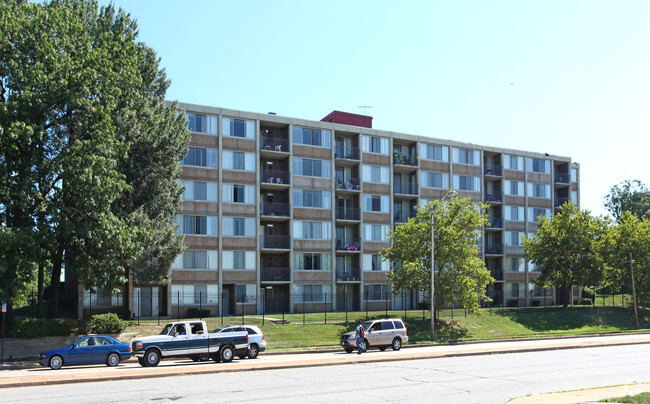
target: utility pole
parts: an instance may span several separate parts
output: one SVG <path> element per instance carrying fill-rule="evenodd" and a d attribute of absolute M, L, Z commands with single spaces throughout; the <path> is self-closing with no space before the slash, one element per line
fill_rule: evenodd
<path fill-rule="evenodd" d="M 639 327 L 639 323 L 637 307 L 637 302 L 635 290 L 635 283 L 633 265 L 632 255 L 631 253 L 629 254 L 630 260 L 630 264 L 631 278 L 632 288 L 633 300 L 634 308 L 635 320 L 636 328 L 638 331 Z"/>

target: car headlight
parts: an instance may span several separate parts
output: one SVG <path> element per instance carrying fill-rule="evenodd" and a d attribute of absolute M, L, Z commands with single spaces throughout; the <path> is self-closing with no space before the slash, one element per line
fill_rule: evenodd
<path fill-rule="evenodd" d="M 135 344 L 135 349 L 138 350 L 142 349 L 143 347 L 143 343 L 139 341 L 138 340 Z"/>

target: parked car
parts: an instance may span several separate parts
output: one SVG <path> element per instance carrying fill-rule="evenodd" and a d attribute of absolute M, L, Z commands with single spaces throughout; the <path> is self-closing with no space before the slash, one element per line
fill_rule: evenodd
<path fill-rule="evenodd" d="M 395 350 L 399 350 L 403 344 L 408 342 L 408 337 L 407 330 L 402 320 L 397 318 L 391 319 L 382 319 L 366 321 L 362 325 L 364 329 L 365 337 L 362 342 L 362 350 L 364 351 L 370 348 L 378 348 L 383 352 L 388 346 Z M 341 337 L 341 345 L 346 352 L 349 353 L 358 348 L 355 340 L 356 330 L 355 331 L 344 333 Z"/>
<path fill-rule="evenodd" d="M 260 328 L 254 325 L 242 325 L 240 326 L 231 326 L 220 328 L 216 330 L 218 333 L 225 332 L 245 331 L 248 333 L 249 341 L 249 347 L 247 353 L 238 355 L 241 360 L 247 357 L 254 360 L 260 352 L 264 352 L 266 349 L 266 343 L 264 335 Z"/>
<path fill-rule="evenodd" d="M 59 369 L 63 366 L 82 364 L 105 363 L 109 366 L 117 366 L 119 362 L 130 359 L 132 354 L 130 343 L 124 343 L 112 337 L 105 335 L 92 335 L 78 338 L 71 344 L 65 347 L 58 348 L 39 353 L 39 363 L 44 366 L 48 366 L 55 370 Z"/>

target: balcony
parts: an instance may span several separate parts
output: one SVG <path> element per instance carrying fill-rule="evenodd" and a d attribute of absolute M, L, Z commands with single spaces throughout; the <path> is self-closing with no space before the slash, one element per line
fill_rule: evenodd
<path fill-rule="evenodd" d="M 503 192 L 499 191 L 489 191 L 491 192 L 486 192 L 485 197 L 485 202 L 503 202 L 503 196 L 504 196 Z"/>
<path fill-rule="evenodd" d="M 504 254 L 504 245 L 500 243 L 492 243 L 485 246 L 485 254 L 494 255 L 499 255 Z"/>
<path fill-rule="evenodd" d="M 260 142 L 260 149 L 264 151 L 279 152 L 289 153 L 289 139 L 273 138 L 265 138 L 263 137 Z"/>
<path fill-rule="evenodd" d="M 285 235 L 260 235 L 261 247 L 263 249 L 290 249 L 291 236 Z"/>
<path fill-rule="evenodd" d="M 337 269 L 337 273 L 336 278 L 337 281 L 348 281 L 352 282 L 361 280 L 361 268 L 346 268 L 344 269 Z"/>
<path fill-rule="evenodd" d="M 408 182 L 406 183 L 399 183 L 401 184 L 394 183 L 393 186 L 393 192 L 396 194 L 413 195 L 417 195 L 419 194 L 418 185 L 417 183 L 412 183 Z"/>
<path fill-rule="evenodd" d="M 492 218 L 488 218 L 488 222 L 489 226 L 488 228 L 497 229 L 503 228 L 503 218 L 499 217 L 490 217 Z"/>
<path fill-rule="evenodd" d="M 417 216 L 416 212 L 413 212 L 405 215 L 399 213 L 394 215 L 394 223 L 405 223 L 407 222 L 409 218 L 414 218 Z"/>
<path fill-rule="evenodd" d="M 261 205 L 261 216 L 275 216 L 286 217 L 290 216 L 290 204 L 286 203 L 269 203 L 263 202 Z"/>
<path fill-rule="evenodd" d="M 502 269 L 498 269 L 492 268 L 494 269 L 489 269 L 490 273 L 490 274 L 495 280 L 496 281 L 501 281 L 505 280 L 504 276 L 504 272 Z"/>
<path fill-rule="evenodd" d="M 570 174 L 568 173 L 557 173 L 556 171 L 554 178 L 555 183 L 557 183 L 570 184 L 571 178 Z"/>
<path fill-rule="evenodd" d="M 410 166 L 414 167 L 418 166 L 418 157 L 416 156 L 411 155 L 407 154 L 403 154 L 398 151 L 394 151 L 393 158 L 393 164 L 398 165 Z"/>
<path fill-rule="evenodd" d="M 361 183 L 359 178 L 351 177 L 345 177 L 337 176 L 335 179 L 336 186 L 336 190 L 360 191 L 360 183 Z"/>
<path fill-rule="evenodd" d="M 290 174 L 288 171 L 272 170 L 264 170 L 260 178 L 262 184 L 290 184 Z"/>
<path fill-rule="evenodd" d="M 360 219 L 360 209 L 358 208 L 336 208 L 336 220 L 346 220 L 359 221 Z"/>
<path fill-rule="evenodd" d="M 360 149 L 356 147 L 341 147 L 337 145 L 335 148 L 335 158 L 337 159 L 360 160 Z"/>
<path fill-rule="evenodd" d="M 349 251 L 353 252 L 360 251 L 361 247 L 361 238 L 348 238 L 344 239 L 336 238 L 336 251 Z"/>
<path fill-rule="evenodd" d="M 569 201 L 569 198 L 567 197 L 556 197 L 554 201 L 554 205 L 556 208 L 560 208 L 563 204 Z"/>
<path fill-rule="evenodd" d="M 290 274 L 289 268 L 285 267 L 267 267 L 263 266 L 261 269 L 261 281 L 285 281 L 285 282 L 290 280 Z"/>
<path fill-rule="evenodd" d="M 485 166 L 484 169 L 484 175 L 491 176 L 503 176 L 503 167 L 500 165 L 494 165 L 490 166 Z"/>

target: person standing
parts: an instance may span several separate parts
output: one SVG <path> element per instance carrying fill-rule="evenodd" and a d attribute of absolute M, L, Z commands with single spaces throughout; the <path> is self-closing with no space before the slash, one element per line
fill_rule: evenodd
<path fill-rule="evenodd" d="M 361 354 L 363 350 L 362 348 L 363 340 L 365 336 L 365 331 L 361 323 L 360 322 L 356 329 L 355 340 L 357 347 L 358 353 L 356 354 L 360 355 Z"/>

